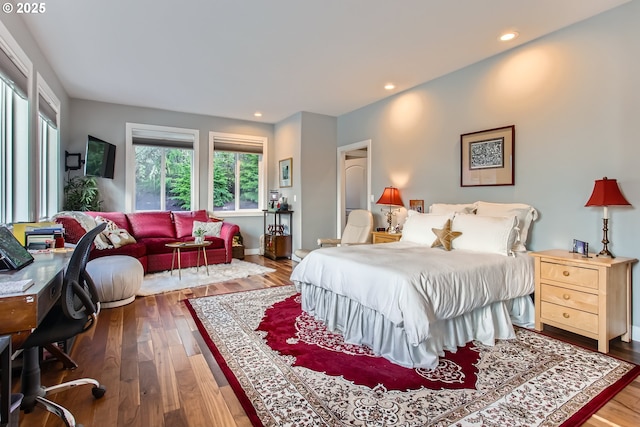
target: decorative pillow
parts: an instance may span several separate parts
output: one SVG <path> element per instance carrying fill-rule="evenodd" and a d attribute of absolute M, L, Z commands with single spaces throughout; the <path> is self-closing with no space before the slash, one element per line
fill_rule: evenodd
<path fill-rule="evenodd" d="M 98 234 L 94 240 L 97 249 L 102 250 L 106 249 L 110 249 L 114 247 L 109 237 L 108 233 L 118 230 L 118 226 L 114 221 L 110 220 L 99 215 L 95 217 L 95 219 L 97 225 L 104 223 L 108 224 L 105 229 L 102 233 Z"/>
<path fill-rule="evenodd" d="M 433 228 L 432 231 L 437 237 L 431 246 L 432 248 L 437 247 L 443 247 L 447 251 L 451 250 L 452 241 L 456 238 L 461 236 L 461 232 L 451 230 L 451 220 L 447 220 L 445 225 L 442 229 Z"/>
<path fill-rule="evenodd" d="M 475 204 L 449 204 L 438 203 L 432 204 L 429 208 L 429 213 L 437 214 L 442 215 L 449 215 L 453 216 L 454 214 L 459 213 L 471 214 L 475 213 L 476 208 Z"/>
<path fill-rule="evenodd" d="M 175 224 L 176 232 L 176 237 L 179 238 L 187 237 L 192 235 L 193 223 L 195 220 L 204 222 L 208 222 L 208 216 L 207 211 L 203 209 L 204 210 L 190 211 L 172 211 L 173 219 Z"/>
<path fill-rule="evenodd" d="M 450 215 L 440 215 L 419 213 L 410 209 L 407 214 L 408 216 L 404 224 L 400 241 L 405 241 L 427 245 L 431 245 L 437 237 L 432 230 L 434 228 L 442 228 L 451 217 Z"/>
<path fill-rule="evenodd" d="M 192 235 L 196 236 L 195 235 L 196 230 L 200 229 L 204 230 L 204 236 L 216 237 L 220 237 L 220 234 L 223 222 L 217 221 L 205 222 L 197 221 L 193 221 L 193 228 Z"/>
<path fill-rule="evenodd" d="M 136 243 L 136 239 L 131 236 L 127 230 L 123 229 L 119 229 L 111 230 L 106 229 L 103 233 L 109 241 L 114 248 L 119 248 L 126 245 Z"/>
<path fill-rule="evenodd" d="M 517 226 L 519 234 L 514 244 L 513 251 L 520 252 L 526 251 L 526 245 L 531 224 L 538 218 L 538 212 L 530 205 L 518 203 L 492 203 L 479 201 L 475 203 L 477 206 L 476 215 L 485 216 L 516 216 L 518 220 Z"/>
<path fill-rule="evenodd" d="M 507 217 L 495 217 L 471 215 L 456 215 L 453 220 L 451 227 L 453 231 L 462 232 L 461 236 L 452 242 L 452 246 L 453 250 L 460 249 L 499 254 L 507 256 L 512 254 L 512 249 L 517 233 L 516 229 L 517 219 L 515 216 Z"/>

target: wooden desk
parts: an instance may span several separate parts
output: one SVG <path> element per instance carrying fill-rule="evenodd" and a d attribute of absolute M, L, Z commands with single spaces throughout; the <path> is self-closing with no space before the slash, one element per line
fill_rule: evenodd
<path fill-rule="evenodd" d="M 0 334 L 12 334 L 12 345 L 14 349 L 20 348 L 33 329 L 39 324 L 59 298 L 61 294 L 63 274 L 70 257 L 68 253 L 34 254 L 35 261 L 31 264 L 18 271 L 12 271 L 0 272 L 0 287 L 2 282 L 32 279 L 35 283 L 24 292 L 0 295 Z"/>

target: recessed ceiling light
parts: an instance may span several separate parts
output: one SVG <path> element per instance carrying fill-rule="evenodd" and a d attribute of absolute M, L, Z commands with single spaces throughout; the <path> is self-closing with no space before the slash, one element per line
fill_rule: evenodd
<path fill-rule="evenodd" d="M 501 35 L 499 39 L 502 41 L 509 41 L 514 39 L 518 37 L 518 32 L 512 31 L 508 32 L 507 32 Z"/>
<path fill-rule="evenodd" d="M 262 117 L 262 113 L 258 111 L 259 112 L 255 112 L 254 115 L 256 117 Z"/>
<path fill-rule="evenodd" d="M 395 85 L 391 83 L 389 83 L 384 86 L 384 89 L 388 90 L 392 90 L 395 89 Z"/>

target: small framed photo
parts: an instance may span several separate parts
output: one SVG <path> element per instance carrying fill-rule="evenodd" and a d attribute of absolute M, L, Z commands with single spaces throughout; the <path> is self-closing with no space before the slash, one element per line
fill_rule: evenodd
<path fill-rule="evenodd" d="M 461 186 L 491 186 L 514 185 L 514 161 L 515 125 L 469 133 L 461 135 Z"/>
<path fill-rule="evenodd" d="M 292 158 L 288 158 L 279 161 L 279 187 L 292 187 Z"/>
<path fill-rule="evenodd" d="M 410 200 L 410 209 L 418 212 L 419 213 L 424 213 L 424 201 L 422 200 Z"/>
<path fill-rule="evenodd" d="M 580 240 L 574 239 L 573 242 L 573 252 L 576 253 L 580 254 L 584 257 L 589 257 L 589 246 L 588 242 L 585 242 Z"/>

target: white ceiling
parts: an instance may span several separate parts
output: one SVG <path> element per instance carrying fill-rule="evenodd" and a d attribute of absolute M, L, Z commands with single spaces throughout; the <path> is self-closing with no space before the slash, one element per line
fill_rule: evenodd
<path fill-rule="evenodd" d="M 208 115 L 275 123 L 299 111 L 339 116 L 398 92 L 446 74 L 624 3 L 629 0 L 235 0 L 58 0 L 46 2 L 46 12 L 39 15 L 21 15 L 67 91 L 70 97 Z M 500 33 L 510 28 L 521 34 L 515 41 L 506 43 L 496 40 Z M 388 81 L 398 86 L 392 94 L 382 88 Z M 263 118 L 253 118 L 254 111 L 262 111 Z"/>

